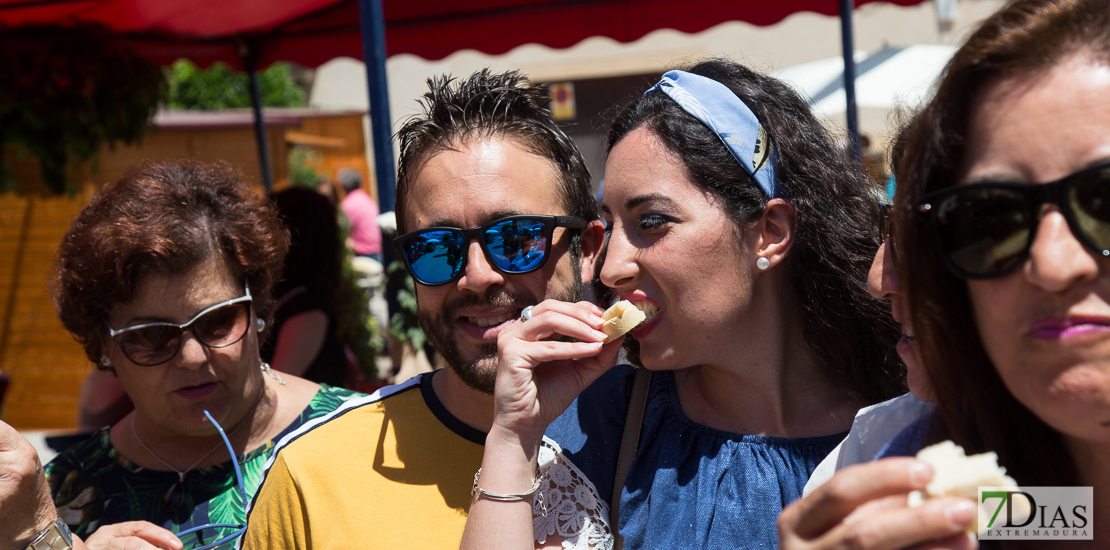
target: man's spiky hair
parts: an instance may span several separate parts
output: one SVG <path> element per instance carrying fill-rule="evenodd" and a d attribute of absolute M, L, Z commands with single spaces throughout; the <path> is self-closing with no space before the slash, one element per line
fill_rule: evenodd
<path fill-rule="evenodd" d="M 582 156 L 575 144 L 559 127 L 547 106 L 549 98 L 545 89 L 530 86 L 527 79 L 518 71 L 492 73 L 487 67 L 462 81 L 447 75 L 428 79 L 429 90 L 420 101 L 422 112 L 410 118 L 397 134 L 400 144 L 397 191 L 396 214 L 399 232 L 403 233 L 412 229 L 405 227 L 405 197 L 413 177 L 433 154 L 472 140 L 499 137 L 513 140 L 527 150 L 552 162 L 560 180 L 559 194 L 569 215 L 579 215 L 591 220 L 599 218 L 596 201 L 592 196 L 589 173 Z"/>

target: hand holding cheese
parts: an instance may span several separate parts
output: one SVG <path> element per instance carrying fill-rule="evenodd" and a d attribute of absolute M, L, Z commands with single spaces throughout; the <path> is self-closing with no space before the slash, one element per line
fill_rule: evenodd
<path fill-rule="evenodd" d="M 513 432 L 507 437 L 538 443 L 548 425 L 563 412 L 586 387 L 615 364 L 619 349 L 617 345 L 603 346 L 609 335 L 602 331 L 604 310 L 589 302 L 571 303 L 550 299 L 533 306 L 531 320 L 511 324 L 498 334 L 498 350 L 494 396 L 496 433 Z"/>
<path fill-rule="evenodd" d="M 779 518 L 780 549 L 785 550 L 841 550 L 848 548 L 875 550 L 891 550 L 907 548 L 922 548 L 956 550 L 971 550 L 978 547 L 975 537 L 967 532 L 968 525 L 975 521 L 976 508 L 974 503 L 963 497 L 940 496 L 926 500 L 921 506 L 907 507 L 907 495 L 914 491 L 924 491 L 941 473 L 933 467 L 910 457 L 896 457 L 852 465 L 840 470 L 825 484 L 785 508 Z"/>
<path fill-rule="evenodd" d="M 646 314 L 632 303 L 626 300 L 621 300 L 606 310 L 602 316 L 604 323 L 601 330 L 608 336 L 604 343 L 609 343 L 630 331 L 646 319 Z"/>
<path fill-rule="evenodd" d="M 910 493 L 907 506 L 914 507 L 922 505 L 926 499 L 945 496 L 956 496 L 970 499 L 977 502 L 978 512 L 978 521 L 973 521 L 968 527 L 968 532 L 978 533 L 985 529 L 993 512 L 995 503 L 978 503 L 978 487 L 997 487 L 1018 488 L 1016 481 L 1005 473 L 1005 469 L 998 466 L 996 453 L 992 452 L 966 456 L 963 448 L 949 440 L 923 448 L 915 458 L 932 466 L 935 473 L 929 484 L 923 490 Z M 1024 519 L 1030 512 L 1029 502 L 1022 498 L 1015 498 L 1012 505 L 1015 519 Z"/>

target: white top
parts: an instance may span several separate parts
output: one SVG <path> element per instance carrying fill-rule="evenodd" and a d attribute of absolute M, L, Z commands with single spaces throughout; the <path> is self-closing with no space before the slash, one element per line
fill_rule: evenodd
<path fill-rule="evenodd" d="M 562 451 L 561 447 L 553 440 L 544 436 L 540 447 L 538 460 L 541 471 L 541 484 L 533 500 L 533 532 L 535 541 L 540 545 L 545 544 L 548 536 L 557 535 L 563 539 L 561 545 L 564 550 L 613 550 L 614 538 L 609 525 L 609 507 L 586 476 Z"/>
<path fill-rule="evenodd" d="M 807 495 L 830 479 L 838 470 L 854 464 L 872 461 L 887 443 L 908 426 L 921 417 L 933 411 L 935 405 L 921 401 L 908 393 L 896 398 L 860 409 L 856 416 L 849 434 L 817 467 L 811 475 L 803 491 L 803 496 Z"/>

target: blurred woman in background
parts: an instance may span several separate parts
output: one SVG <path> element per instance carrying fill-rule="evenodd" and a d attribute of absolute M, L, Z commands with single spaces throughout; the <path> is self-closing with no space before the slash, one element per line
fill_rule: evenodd
<path fill-rule="evenodd" d="M 290 247 L 285 259 L 281 281 L 274 287 L 273 340 L 263 345 L 261 355 L 276 370 L 301 376 L 311 381 L 341 387 L 346 383 L 349 365 L 346 352 L 337 332 L 337 296 L 341 282 L 342 250 L 336 208 L 321 193 L 305 188 L 290 188 L 274 194 L 273 201 L 284 225 L 290 233 Z"/>

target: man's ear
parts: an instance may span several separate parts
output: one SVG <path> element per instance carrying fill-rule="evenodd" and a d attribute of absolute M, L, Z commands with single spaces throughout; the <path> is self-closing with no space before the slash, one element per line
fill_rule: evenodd
<path fill-rule="evenodd" d="M 773 268 L 784 260 L 797 233 L 797 217 L 795 208 L 787 200 L 777 198 L 769 201 L 755 229 L 759 231 L 759 241 L 755 250 L 756 256 L 753 260 L 753 265 L 760 258 L 765 258 L 769 261 L 767 269 Z"/>
<path fill-rule="evenodd" d="M 594 275 L 594 268 L 600 260 L 605 241 L 604 225 L 602 221 L 598 220 L 592 220 L 587 227 L 582 230 L 580 267 L 581 271 L 581 280 L 587 283 L 593 279 Z"/>

